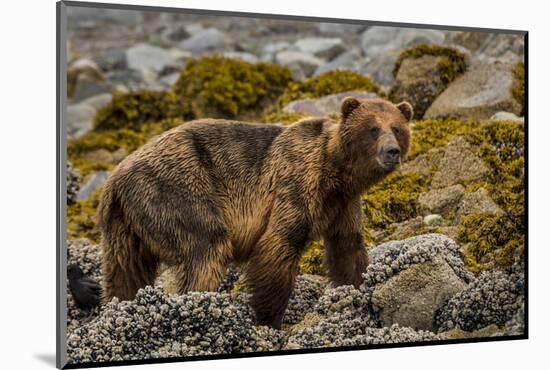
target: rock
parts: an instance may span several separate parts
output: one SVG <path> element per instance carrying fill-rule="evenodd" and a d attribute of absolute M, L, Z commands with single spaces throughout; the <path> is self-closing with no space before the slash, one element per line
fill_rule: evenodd
<path fill-rule="evenodd" d="M 447 58 L 425 55 L 419 58 L 408 58 L 403 61 L 395 78 L 395 82 L 390 92 L 391 100 L 396 102 L 403 101 L 407 101 L 412 104 L 414 111 L 414 118 L 420 119 L 435 99 L 447 86 L 442 80 L 437 66 Z"/>
<path fill-rule="evenodd" d="M 380 317 L 384 326 L 390 326 L 395 323 L 415 329 L 428 330 L 433 331 L 438 329 L 434 326 L 434 317 L 436 310 L 442 306 L 446 301 L 465 288 L 466 284 L 455 274 L 453 270 L 443 259 L 436 258 L 430 262 L 413 265 L 374 289 L 373 296 L 373 304 L 380 309 Z"/>
<path fill-rule="evenodd" d="M 91 106 L 87 104 L 80 103 L 78 104 L 72 104 L 68 105 L 67 110 L 67 135 L 72 138 L 77 138 L 82 136 L 86 133 L 93 128 L 93 120 L 97 111 Z"/>
<path fill-rule="evenodd" d="M 354 49 L 349 51 L 348 51 L 341 54 L 328 63 L 323 64 L 316 69 L 314 76 L 317 76 L 321 74 L 329 71 L 345 69 L 350 70 L 357 70 L 357 65 L 361 57 L 359 50 Z"/>
<path fill-rule="evenodd" d="M 481 188 L 476 191 L 472 193 L 466 193 L 463 197 L 459 204 L 457 212 L 457 223 L 462 216 L 478 213 L 503 213 L 502 209 L 496 204 L 490 196 L 485 188 Z"/>
<path fill-rule="evenodd" d="M 464 290 L 458 293 L 439 309 L 436 315 L 435 321 L 441 332 L 450 330 L 456 327 L 462 330 L 469 331 L 477 330 L 493 324 L 501 326 L 513 318 L 523 306 L 524 300 L 524 279 L 523 272 L 510 272 L 494 271 L 492 272 L 484 272 Z"/>
<path fill-rule="evenodd" d="M 412 173 L 419 174 L 425 176 L 430 176 L 435 169 L 437 169 L 440 161 L 444 155 L 444 149 L 440 148 L 433 148 L 424 153 L 417 156 L 412 160 L 410 160 L 402 164 L 399 171 L 404 174 Z M 414 126 L 412 126 L 413 136 L 414 134 Z"/>
<path fill-rule="evenodd" d="M 139 71 L 151 70 L 157 73 L 161 72 L 165 67 L 174 63 L 174 59 L 170 53 L 165 49 L 145 43 L 139 43 L 126 50 L 126 53 L 128 68 Z"/>
<path fill-rule="evenodd" d="M 440 119 L 447 118 L 480 120 L 489 118 L 499 111 L 507 111 L 516 114 L 521 114 L 521 106 L 514 98 L 511 91 L 514 81 L 512 66 L 507 64 L 496 63 L 488 65 L 481 65 L 469 70 L 463 75 L 459 77 L 440 95 L 436 99 L 426 112 L 424 118 L 431 119 Z"/>
<path fill-rule="evenodd" d="M 263 51 L 265 53 L 271 54 L 286 50 L 292 48 L 292 46 L 289 42 L 285 41 L 277 41 L 279 42 L 269 43 L 264 46 Z"/>
<path fill-rule="evenodd" d="M 164 76 L 158 80 L 163 85 L 167 87 L 171 87 L 176 83 L 180 76 L 180 73 L 176 72 L 175 72 Z"/>
<path fill-rule="evenodd" d="M 331 60 L 338 55 L 342 53 L 345 49 L 342 39 L 338 38 L 326 38 L 311 37 L 300 39 L 294 43 L 297 49 L 301 51 L 306 53 L 311 54 L 322 59 Z"/>
<path fill-rule="evenodd" d="M 394 84 L 393 69 L 395 64 L 401 52 L 400 50 L 391 50 L 386 52 L 381 53 L 371 56 L 358 67 L 358 72 L 368 76 L 386 89 L 388 89 Z"/>
<path fill-rule="evenodd" d="M 396 240 L 401 240 L 411 236 L 419 233 L 423 226 L 423 220 L 422 215 L 414 218 L 397 223 L 392 223 L 388 228 L 380 230 L 373 230 L 372 235 L 373 239 L 378 243 Z"/>
<path fill-rule="evenodd" d="M 442 31 L 425 29 L 404 28 L 392 27 L 374 26 L 367 29 L 363 34 L 361 38 L 361 45 L 367 58 L 392 50 L 401 49 L 417 44 L 425 43 L 430 44 L 439 44 L 443 43 L 445 36 Z"/>
<path fill-rule="evenodd" d="M 93 96 L 92 96 L 82 101 L 81 104 L 84 104 L 89 106 L 96 110 L 96 111 L 100 109 L 109 104 L 112 98 L 112 94 L 110 93 L 103 93 Z"/>
<path fill-rule="evenodd" d="M 364 30 L 365 26 L 361 25 L 338 23 L 329 23 L 321 22 L 316 24 L 320 33 L 325 34 L 340 36 L 346 34 L 355 34 L 360 32 Z"/>
<path fill-rule="evenodd" d="M 258 63 L 259 61 L 258 57 L 250 53 L 242 52 L 226 52 L 222 54 L 224 57 L 232 59 L 239 59 L 249 63 L 254 64 Z"/>
<path fill-rule="evenodd" d="M 93 192 L 103 184 L 108 177 L 108 171 L 97 171 L 91 175 L 85 184 L 81 188 L 77 196 L 77 200 L 83 200 L 88 199 Z"/>
<path fill-rule="evenodd" d="M 316 99 L 304 99 L 293 101 L 283 108 L 283 112 L 290 113 L 304 113 L 313 116 L 322 116 L 322 117 L 334 114 L 336 115 L 340 114 L 341 104 L 342 101 L 345 97 L 352 96 L 362 99 L 370 99 L 378 97 L 375 93 L 367 93 L 352 91 L 329 95 Z"/>
<path fill-rule="evenodd" d="M 319 299 L 322 295 L 327 284 L 327 279 L 319 276 L 314 275 L 302 274 L 297 277 L 293 292 L 283 318 L 283 324 L 296 324 L 303 320 L 305 316 L 308 312 L 313 312 L 316 305 Z"/>
<path fill-rule="evenodd" d="M 220 50 L 229 44 L 229 40 L 226 35 L 222 32 L 215 28 L 209 28 L 202 30 L 200 30 L 192 34 L 192 36 L 185 40 L 180 43 L 179 47 L 185 50 L 191 51 L 193 53 L 199 53 L 207 51 Z"/>
<path fill-rule="evenodd" d="M 90 59 L 85 58 L 81 58 L 70 63 L 67 70 L 67 91 L 68 97 L 72 98 L 75 103 L 88 97 L 99 93 L 109 91 L 108 87 L 106 83 L 105 78 L 98 65 Z"/>
<path fill-rule="evenodd" d="M 373 308 L 378 314 L 384 326 L 390 326 L 396 323 L 400 325 L 423 330 L 435 330 L 434 318 L 438 309 L 444 305 L 446 301 L 464 289 L 467 284 L 473 280 L 473 276 L 464 269 L 458 245 L 452 240 L 442 235 L 436 234 L 429 234 L 398 241 L 394 241 L 382 244 L 369 250 L 369 255 L 371 262 L 364 277 L 366 282 L 360 287 L 367 297 L 371 295 Z"/>
<path fill-rule="evenodd" d="M 465 339 L 482 338 L 486 338 L 503 334 L 502 330 L 500 330 L 497 326 L 493 324 L 481 329 L 469 332 L 470 331 L 465 331 L 458 328 L 454 328 L 448 331 L 441 333 L 439 336 L 443 339 L 451 340 L 456 339 Z"/>
<path fill-rule="evenodd" d="M 433 226 L 439 226 L 441 225 L 443 221 L 443 217 L 441 215 L 437 214 L 432 214 L 425 216 L 423 219 L 423 224 L 430 227 Z"/>
<path fill-rule="evenodd" d="M 312 75 L 318 67 L 324 64 L 323 60 L 312 55 L 308 53 L 305 53 L 300 51 L 284 50 L 285 51 L 278 52 L 275 57 L 276 63 L 287 67 L 298 66 L 303 70 L 304 74 L 308 77 Z"/>
<path fill-rule="evenodd" d="M 524 117 L 519 117 L 512 113 L 508 112 L 501 111 L 496 113 L 489 119 L 499 121 L 505 120 L 503 121 L 511 121 L 524 123 Z"/>
<path fill-rule="evenodd" d="M 457 184 L 465 184 L 474 182 L 483 179 L 488 175 L 490 171 L 484 161 L 473 153 L 471 145 L 458 135 L 452 139 L 445 149 L 445 153 L 439 164 L 439 168 L 432 179 L 431 188 L 442 188 Z"/>
<path fill-rule="evenodd" d="M 77 194 L 79 190 L 80 186 L 80 178 L 79 171 L 73 168 L 71 162 L 67 161 L 66 177 L 67 197 L 67 206 L 75 203 L 77 199 Z"/>
<path fill-rule="evenodd" d="M 524 40 L 522 35 L 517 35 L 497 33 L 489 33 L 476 52 L 477 58 L 483 63 L 492 63 L 496 61 L 513 64 L 524 60 Z"/>
<path fill-rule="evenodd" d="M 113 48 L 114 49 L 109 49 L 101 53 L 97 59 L 97 63 L 103 71 L 108 71 L 117 69 L 118 70 L 127 69 L 127 61 L 126 54 L 125 50 Z"/>
<path fill-rule="evenodd" d="M 453 214 L 465 193 L 465 189 L 462 185 L 459 184 L 453 185 L 443 188 L 430 190 L 429 192 L 421 194 L 418 199 L 419 205 L 424 215 L 427 215 L 433 213 L 437 213 L 445 216 L 451 214 Z"/>

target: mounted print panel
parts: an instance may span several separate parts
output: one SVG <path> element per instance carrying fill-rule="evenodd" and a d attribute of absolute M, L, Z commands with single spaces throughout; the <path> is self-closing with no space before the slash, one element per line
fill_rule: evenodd
<path fill-rule="evenodd" d="M 58 2 L 59 163 L 58 366 L 66 368 L 346 350 L 527 338 L 526 101 L 526 32 L 317 18 L 89 3 Z"/>

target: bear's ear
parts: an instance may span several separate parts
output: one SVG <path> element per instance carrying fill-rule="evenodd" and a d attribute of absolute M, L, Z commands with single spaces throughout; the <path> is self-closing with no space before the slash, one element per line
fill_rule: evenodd
<path fill-rule="evenodd" d="M 346 97 L 342 102 L 341 108 L 342 118 L 345 119 L 358 107 L 359 107 L 361 103 L 357 98 L 353 97 Z"/>
<path fill-rule="evenodd" d="M 413 108 L 411 104 L 407 102 L 404 101 L 396 105 L 396 106 L 400 111 L 405 118 L 409 121 L 412 119 L 414 113 L 413 112 Z"/>

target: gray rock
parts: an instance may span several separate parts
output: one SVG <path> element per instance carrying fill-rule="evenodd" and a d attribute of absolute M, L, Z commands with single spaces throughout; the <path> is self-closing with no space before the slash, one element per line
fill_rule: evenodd
<path fill-rule="evenodd" d="M 93 128 L 93 121 L 96 113 L 96 109 L 91 106 L 87 104 L 80 103 L 76 104 L 68 105 L 67 110 L 67 135 L 72 138 L 77 138 L 82 136 L 86 133 Z"/>
<path fill-rule="evenodd" d="M 505 120 L 503 121 L 512 121 L 517 122 L 524 123 L 524 117 L 519 117 L 512 113 L 508 112 L 501 111 L 496 113 L 489 119 L 499 121 Z"/>
<path fill-rule="evenodd" d="M 445 150 L 441 148 L 431 148 L 428 152 L 421 154 L 417 156 L 414 159 L 404 162 L 400 168 L 400 172 L 404 174 L 413 173 L 422 175 L 427 176 L 431 176 L 432 172 L 433 171 L 438 168 L 439 162 L 443 158 Z M 414 133 L 414 122 L 412 128 Z"/>
<path fill-rule="evenodd" d="M 474 182 L 483 179 L 488 175 L 490 171 L 484 161 L 473 153 L 471 145 L 461 137 L 458 136 L 453 138 L 446 148 L 445 153 L 439 164 L 439 168 L 432 180 L 431 184 L 432 188 L 442 188 L 457 184 L 465 184 Z"/>
<path fill-rule="evenodd" d="M 422 330 L 436 331 L 434 320 L 435 312 L 449 299 L 466 287 L 466 283 L 458 277 L 444 259 L 437 257 L 426 263 L 414 264 L 407 269 L 394 276 L 384 283 L 375 288 L 373 294 L 373 303 L 379 310 L 379 315 L 384 326 L 390 326 L 396 323 L 400 325 Z"/>
<path fill-rule="evenodd" d="M 371 296 L 373 308 L 378 314 L 385 327 L 397 323 L 401 325 L 424 330 L 435 330 L 433 323 L 436 312 L 447 300 L 462 290 L 469 282 L 473 280 L 473 276 L 465 270 L 460 254 L 459 247 L 454 241 L 442 235 L 436 234 L 429 234 L 398 241 L 392 241 L 370 249 L 369 254 L 371 261 L 364 276 L 365 281 L 361 289 L 367 296 Z"/>
<path fill-rule="evenodd" d="M 166 67 L 176 62 L 170 52 L 165 49 L 145 43 L 139 43 L 126 50 L 126 53 L 128 68 L 133 69 L 138 71 L 151 70 L 158 73 L 162 71 Z"/>
<path fill-rule="evenodd" d="M 333 114 L 340 114 L 341 103 L 344 98 L 348 96 L 353 96 L 362 99 L 370 99 L 378 97 L 375 93 L 368 93 L 352 91 L 329 95 L 316 99 L 304 99 L 291 102 L 283 108 L 283 112 L 292 113 L 304 113 L 313 116 L 327 116 Z"/>
<path fill-rule="evenodd" d="M 523 292 L 525 283 L 523 273 L 515 271 L 510 273 L 500 271 L 484 272 L 465 289 L 454 296 L 437 312 L 435 321 L 441 332 L 457 327 L 466 331 L 478 330 L 492 324 L 503 325 L 514 317 L 523 306 L 524 302 Z"/>
<path fill-rule="evenodd" d="M 96 111 L 102 108 L 110 103 L 112 99 L 112 94 L 110 93 L 103 93 L 98 95 L 92 96 L 82 101 L 81 104 L 84 104 L 89 106 L 95 109 Z"/>
<path fill-rule="evenodd" d="M 294 66 L 298 66 L 303 70 L 304 74 L 308 77 L 312 75 L 318 67 L 324 64 L 323 60 L 314 56 L 310 54 L 299 51 L 286 50 L 276 53 L 275 59 L 278 64 L 289 67 Z"/>
<path fill-rule="evenodd" d="M 163 85 L 167 87 L 171 87 L 176 83 L 180 76 L 180 73 L 176 72 L 175 72 L 164 76 L 158 80 Z"/>
<path fill-rule="evenodd" d="M 346 69 L 344 70 L 356 70 L 361 56 L 359 50 L 355 49 L 343 53 L 338 56 L 331 61 L 320 66 L 315 70 L 314 77 L 329 71 Z"/>
<path fill-rule="evenodd" d="M 380 53 L 370 57 L 358 66 L 358 72 L 368 76 L 386 89 L 390 88 L 394 82 L 394 78 L 392 73 L 395 63 L 401 52 L 400 50 L 391 50 L 386 52 Z"/>
<path fill-rule="evenodd" d="M 102 70 L 106 71 L 118 69 L 125 69 L 128 67 L 127 64 L 126 53 L 124 49 L 114 49 L 109 49 L 101 53 L 97 59 L 97 63 Z"/>
<path fill-rule="evenodd" d="M 426 112 L 424 118 L 433 119 L 451 118 L 460 119 L 488 119 L 500 111 L 507 111 L 516 114 L 520 114 L 521 106 L 513 97 L 511 91 L 514 81 L 512 66 L 498 63 L 487 65 L 481 65 L 471 69 L 462 76 L 456 79 L 433 103 Z"/>
<path fill-rule="evenodd" d="M 258 63 L 259 61 L 258 57 L 250 53 L 242 52 L 226 52 L 222 54 L 224 57 L 232 59 L 239 59 L 249 63 L 254 64 Z"/>
<path fill-rule="evenodd" d="M 342 53 L 345 49 L 342 39 L 338 38 L 326 38 L 311 37 L 300 39 L 294 43 L 297 49 L 301 51 L 306 53 L 311 54 L 322 59 L 331 60 L 338 55 Z"/>
<path fill-rule="evenodd" d="M 441 215 L 437 214 L 432 214 L 425 216 L 423 220 L 423 224 L 430 227 L 435 226 L 439 226 L 441 225 L 443 221 L 443 217 Z"/>
<path fill-rule="evenodd" d="M 392 27 L 373 26 L 367 29 L 363 34 L 361 40 L 361 45 L 366 56 L 370 58 L 376 55 L 384 53 L 391 50 L 402 49 L 417 44 L 425 43 L 434 44 L 439 44 L 443 43 L 445 36 L 442 31 L 425 29 L 404 28 Z"/>
<path fill-rule="evenodd" d="M 102 72 L 97 64 L 90 59 L 85 58 L 81 58 L 71 62 L 68 67 L 67 72 L 67 91 L 69 98 L 72 98 L 72 101 L 76 103 L 90 96 L 109 91 L 109 87 Z"/>
<path fill-rule="evenodd" d="M 180 48 L 190 51 L 194 53 L 199 53 L 207 51 L 220 50 L 227 46 L 229 44 L 229 40 L 226 35 L 222 32 L 215 28 L 209 28 L 197 31 L 190 37 L 179 44 Z"/>
<path fill-rule="evenodd" d="M 462 216 L 478 213 L 503 213 L 502 209 L 496 204 L 490 196 L 485 188 L 481 188 L 476 191 L 472 193 L 466 193 L 460 202 L 458 207 L 457 214 L 457 223 Z"/>
<path fill-rule="evenodd" d="M 420 195 L 418 201 L 420 207 L 424 215 L 435 213 L 445 216 L 454 213 L 465 193 L 464 187 L 459 184 L 455 184 L 444 188 L 434 189 Z"/>
<path fill-rule="evenodd" d="M 93 192 L 103 184 L 108 177 L 108 171 L 97 171 L 90 176 L 85 184 L 81 188 L 77 196 L 77 200 L 83 200 L 88 199 Z"/>
<path fill-rule="evenodd" d="M 285 50 L 293 48 L 291 44 L 289 42 L 285 41 L 277 41 L 279 42 L 270 43 L 266 44 L 263 49 L 263 52 L 271 54 L 279 52 Z"/>

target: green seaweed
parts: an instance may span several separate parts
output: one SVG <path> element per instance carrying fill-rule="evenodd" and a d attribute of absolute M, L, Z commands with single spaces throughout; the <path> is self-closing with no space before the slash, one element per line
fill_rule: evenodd
<path fill-rule="evenodd" d="M 78 200 L 73 204 L 67 206 L 67 238 L 73 240 L 73 239 L 86 238 L 95 243 L 99 243 L 100 239 L 100 232 L 97 227 L 96 222 L 96 211 L 99 204 L 101 193 L 101 188 L 99 188 L 90 195 L 89 199 L 83 200 Z"/>
<path fill-rule="evenodd" d="M 94 131 L 101 131 L 118 129 L 141 130 L 143 125 L 155 123 L 166 119 L 177 118 L 188 119 L 193 118 L 190 112 L 189 104 L 185 104 L 185 100 L 180 99 L 175 93 L 171 92 L 141 90 L 141 91 L 119 94 L 115 94 L 109 104 L 98 111 L 95 118 L 94 127 Z"/>
<path fill-rule="evenodd" d="M 512 88 L 512 94 L 514 98 L 521 106 L 521 113 L 522 117 L 525 113 L 525 67 L 523 62 L 521 62 L 516 64 L 513 71 L 514 77 L 514 82 Z"/>
<path fill-rule="evenodd" d="M 277 99 L 293 80 L 290 70 L 281 66 L 263 63 L 253 64 L 236 59 L 225 58 L 218 56 L 211 56 L 192 60 L 187 63 L 174 87 L 174 91 L 181 100 L 191 102 L 190 109 L 193 115 L 197 117 L 237 118 L 244 119 L 257 118 L 265 107 Z"/>
<path fill-rule="evenodd" d="M 324 263 L 324 246 L 322 242 L 315 241 L 311 243 L 302 257 L 299 264 L 301 273 L 320 275 L 326 275 L 328 270 L 326 265 Z"/>
<path fill-rule="evenodd" d="M 353 71 L 341 70 L 336 71 L 330 71 L 313 78 L 300 82 L 294 82 L 290 84 L 279 100 L 279 107 L 283 107 L 293 101 L 302 99 L 317 98 L 328 95 L 351 91 L 357 91 L 372 92 L 383 96 L 381 88 L 369 78 Z"/>

